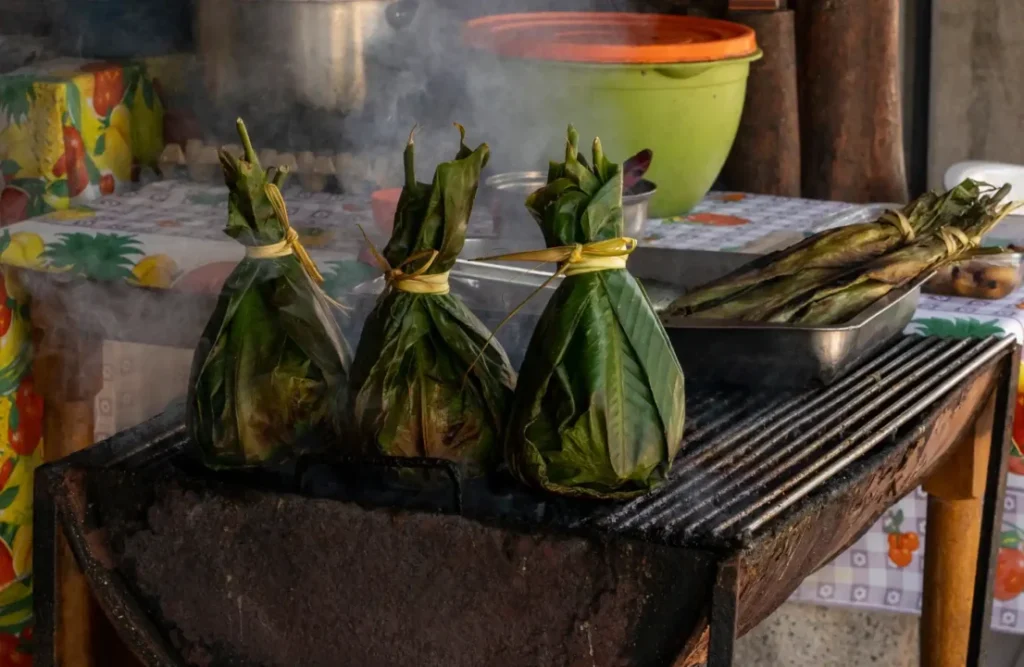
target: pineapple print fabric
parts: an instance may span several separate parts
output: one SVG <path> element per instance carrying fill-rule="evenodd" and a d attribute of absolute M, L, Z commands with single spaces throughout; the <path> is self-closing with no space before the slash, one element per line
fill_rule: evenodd
<path fill-rule="evenodd" d="M 60 60 L 38 69 L 28 68 L 0 77 L 0 168 L 4 185 L 0 195 L 0 224 L 4 225 L 127 189 L 138 167 L 155 164 L 163 147 L 163 106 L 157 91 L 143 64 L 116 64 Z"/>

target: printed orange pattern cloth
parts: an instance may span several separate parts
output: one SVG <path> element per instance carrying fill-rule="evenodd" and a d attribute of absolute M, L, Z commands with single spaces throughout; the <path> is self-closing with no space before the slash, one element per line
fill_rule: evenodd
<path fill-rule="evenodd" d="M 0 667 L 23 667 L 31 664 L 32 617 L 32 504 L 34 471 L 42 460 L 43 398 L 36 392 L 31 374 L 32 348 L 27 296 L 17 281 L 16 274 L 5 266 L 0 272 Z"/>
<path fill-rule="evenodd" d="M 0 77 L 0 169 L 4 185 L 0 195 L 0 226 L 127 189 L 140 166 L 155 165 L 163 148 L 163 107 L 156 82 L 148 76 L 144 63 L 117 64 L 71 60 L 58 60 L 33 68 L 26 68 Z"/>

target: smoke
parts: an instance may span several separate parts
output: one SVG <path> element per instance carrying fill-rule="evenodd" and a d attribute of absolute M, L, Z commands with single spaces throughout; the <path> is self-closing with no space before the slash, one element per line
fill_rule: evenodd
<path fill-rule="evenodd" d="M 550 115 L 534 113 L 569 88 L 557 73 L 546 72 L 542 78 L 525 80 L 506 63 L 464 47 L 461 36 L 462 22 L 483 15 L 526 11 L 649 10 L 652 0 L 482 0 L 473 3 L 450 0 L 367 0 L 345 3 L 246 3 L 248 16 L 239 16 L 236 3 L 219 0 L 197 0 L 197 38 L 204 86 L 186 103 L 199 114 L 206 141 L 232 141 L 234 117 L 243 115 L 260 144 L 282 151 L 310 151 L 327 156 L 348 153 L 391 159 L 390 184 L 400 185 L 400 156 L 411 126 L 419 125 L 419 178 L 428 178 L 435 162 L 452 157 L 453 121 L 466 126 L 470 143 L 487 142 L 493 147 L 490 171 L 539 169 L 559 154 L 567 118 L 552 123 Z M 254 13 L 248 7 L 279 7 Z"/>
<path fill-rule="evenodd" d="M 451 124 L 458 121 L 466 127 L 468 144 L 490 143 L 493 155 L 487 173 L 545 169 L 548 160 L 560 157 L 568 117 L 554 119 L 543 112 L 572 95 L 569 75 L 550 69 L 538 75 L 462 45 L 462 22 L 478 16 L 511 12 L 557 10 L 643 11 L 680 3 L 637 0 L 363 0 L 337 3 L 283 1 L 194 0 L 196 66 L 177 77 L 186 83 L 164 90 L 168 119 L 164 129 L 168 139 L 200 139 L 208 145 L 237 144 L 234 118 L 243 117 L 258 148 L 296 155 L 308 151 L 345 167 L 351 174 L 338 173 L 341 187 L 352 190 L 402 185 L 401 155 L 411 127 L 421 126 L 417 141 L 418 178 L 428 181 L 437 162 L 452 158 L 459 138 Z M 65 320 L 58 325 L 71 328 L 76 322 L 106 340 L 142 340 L 177 347 L 192 347 L 213 307 L 212 298 L 178 297 L 120 285 L 101 288 L 94 283 L 48 278 L 31 281 L 36 303 L 58 304 Z M 137 55 L 148 54 L 153 46 L 137 35 Z M 59 46 L 63 51 L 97 41 L 79 39 Z M 118 34 L 126 40 L 135 34 L 128 30 Z M 584 108 L 588 99 L 572 100 Z M 81 378 L 68 378 L 70 386 Z"/>

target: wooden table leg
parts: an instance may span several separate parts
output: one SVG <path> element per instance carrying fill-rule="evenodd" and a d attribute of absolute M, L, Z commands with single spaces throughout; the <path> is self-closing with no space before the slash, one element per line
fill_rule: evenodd
<path fill-rule="evenodd" d="M 995 393 L 974 424 L 961 438 L 954 451 L 923 485 L 928 494 L 923 605 L 921 624 L 921 667 L 963 667 L 967 661 L 983 514 L 983 508 L 990 453 L 993 442 L 993 425 L 999 391 Z"/>
<path fill-rule="evenodd" d="M 81 337 L 68 330 L 47 325 L 54 320 L 47 317 L 46 303 L 33 303 L 33 320 L 36 349 L 33 371 L 37 389 L 44 398 L 44 459 L 51 462 L 93 444 L 94 400 L 102 385 L 102 345 L 100 339 Z M 63 536 L 58 536 L 57 585 L 58 595 L 55 606 L 60 616 L 55 621 L 57 663 L 59 667 L 90 667 L 94 664 L 92 646 L 93 619 L 97 611 L 85 577 L 79 569 Z"/>

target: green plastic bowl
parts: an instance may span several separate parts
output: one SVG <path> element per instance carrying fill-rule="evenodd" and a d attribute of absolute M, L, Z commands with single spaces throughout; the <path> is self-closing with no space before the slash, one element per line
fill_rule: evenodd
<path fill-rule="evenodd" d="M 648 147 L 655 156 L 646 178 L 659 185 L 650 205 L 650 217 L 662 218 L 685 214 L 703 199 L 718 177 L 736 137 L 745 98 L 750 63 L 762 57 L 761 50 L 749 56 L 712 62 L 659 65 L 596 64 L 510 59 L 501 59 L 506 92 L 542 91 L 536 95 L 529 92 L 507 96 L 503 108 L 514 110 L 520 124 L 544 135 L 549 157 L 559 157 L 568 122 L 576 126 L 584 142 L 600 136 L 607 155 L 621 161 Z"/>

